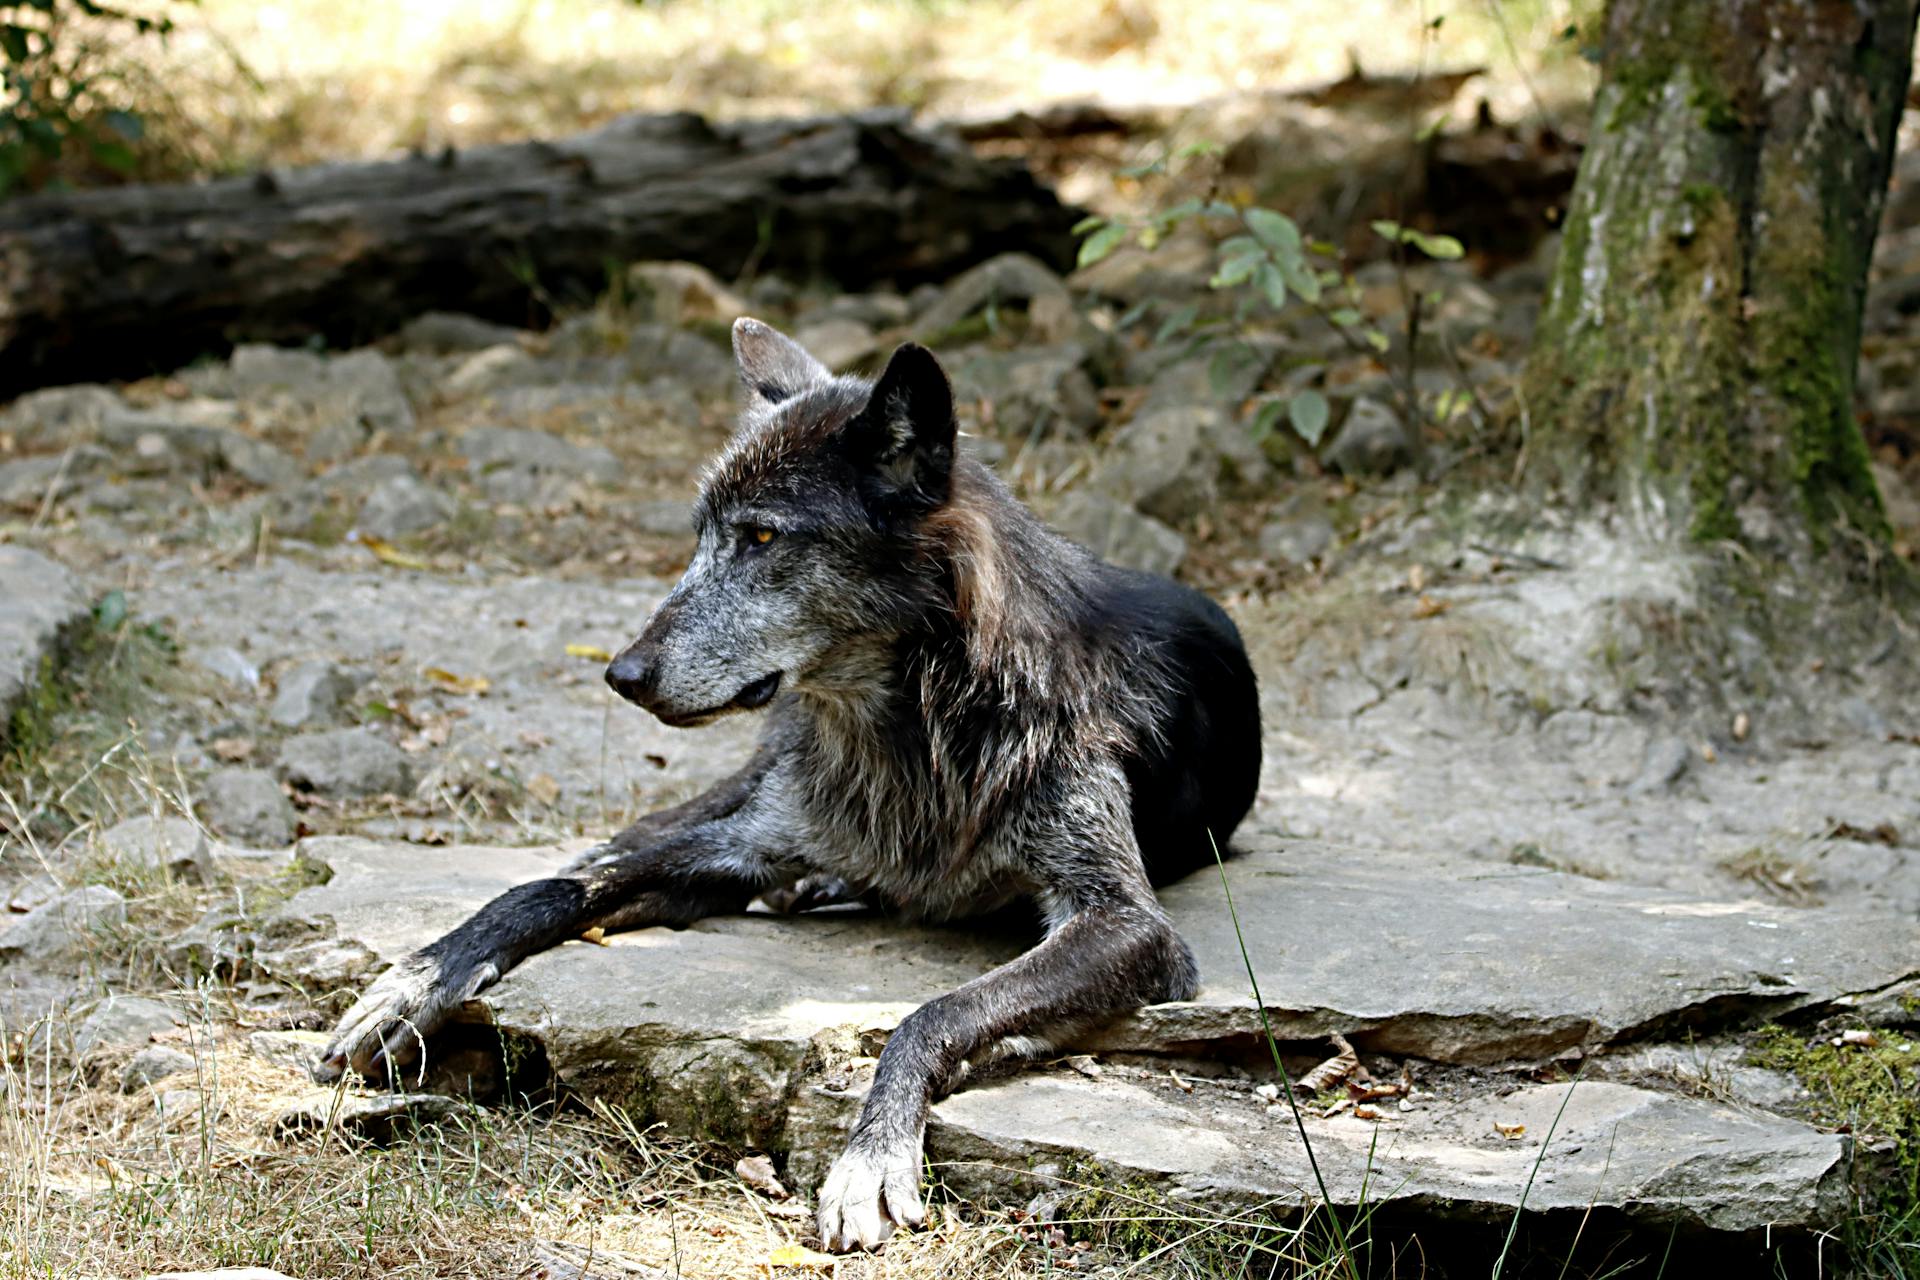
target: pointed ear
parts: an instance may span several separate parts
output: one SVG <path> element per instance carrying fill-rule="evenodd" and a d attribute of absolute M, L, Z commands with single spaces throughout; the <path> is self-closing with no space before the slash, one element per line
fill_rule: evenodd
<path fill-rule="evenodd" d="M 910 342 L 897 348 L 874 386 L 866 407 L 846 426 L 846 440 L 855 464 L 872 480 L 874 496 L 889 504 L 905 501 L 935 507 L 945 500 L 949 491 L 956 432 L 952 388 L 933 352 Z"/>
<path fill-rule="evenodd" d="M 739 373 L 750 400 L 764 406 L 776 405 L 810 386 L 830 380 L 831 372 L 794 341 L 758 320 L 742 316 L 733 324 L 732 339 Z"/>

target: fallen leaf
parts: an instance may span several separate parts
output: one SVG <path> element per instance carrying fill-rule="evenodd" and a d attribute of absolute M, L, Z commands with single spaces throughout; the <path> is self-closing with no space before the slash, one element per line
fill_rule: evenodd
<path fill-rule="evenodd" d="M 390 542 L 377 536 L 356 531 L 349 535 L 349 540 L 354 541 L 365 547 L 379 560 L 395 567 L 416 570 L 425 570 L 431 567 L 427 561 L 403 551 Z"/>
<path fill-rule="evenodd" d="M 244 761 L 252 755 L 255 747 L 253 740 L 243 737 L 224 737 L 213 740 L 209 745 L 210 752 L 220 760 L 232 763 Z"/>
<path fill-rule="evenodd" d="M 422 675 L 437 686 L 448 691 L 465 695 L 483 695 L 491 686 L 490 680 L 483 676 L 462 676 L 439 667 L 429 667 L 422 670 Z"/>
<path fill-rule="evenodd" d="M 610 662 L 613 656 L 610 652 L 600 646 L 580 643 L 570 643 L 565 646 L 566 656 L 603 662 Z"/>
<path fill-rule="evenodd" d="M 736 1164 L 735 1173 L 742 1183 L 752 1190 L 775 1201 L 789 1200 L 791 1194 L 779 1180 L 769 1157 L 765 1155 L 754 1155 L 741 1158 Z"/>
<path fill-rule="evenodd" d="M 1169 1070 L 1168 1074 L 1173 1083 L 1184 1092 L 1190 1094 L 1193 1092 L 1193 1085 L 1188 1081 L 1181 1078 L 1176 1072 Z"/>
<path fill-rule="evenodd" d="M 1495 1130 L 1501 1137 L 1510 1141 L 1516 1141 L 1523 1137 L 1526 1131 L 1526 1124 L 1506 1124 L 1496 1121 L 1492 1123 Z"/>
<path fill-rule="evenodd" d="M 588 943 L 605 946 L 605 929 L 600 926 L 593 926 L 584 931 L 581 935 L 581 940 Z"/>
<path fill-rule="evenodd" d="M 1749 735 L 1751 727 L 1750 716 L 1744 711 L 1736 714 L 1731 727 L 1731 735 L 1736 742 L 1744 742 Z"/>
<path fill-rule="evenodd" d="M 1091 1055 L 1071 1055 L 1064 1060 L 1067 1066 L 1086 1077 L 1091 1078 L 1099 1078 L 1103 1073 L 1100 1065 Z"/>
<path fill-rule="evenodd" d="M 1352 1110 L 1352 1114 L 1357 1118 L 1367 1120 L 1383 1120 L 1388 1118 L 1375 1107 L 1368 1105 L 1355 1105 Z"/>
<path fill-rule="evenodd" d="M 1845 1045 L 1871 1048 L 1878 1045 L 1879 1038 L 1876 1032 L 1866 1029 L 1851 1029 L 1843 1031 L 1832 1043 L 1836 1045 Z"/>
<path fill-rule="evenodd" d="M 1410 591 L 1416 595 L 1423 594 L 1427 583 L 1426 572 L 1423 565 L 1416 564 L 1410 567 L 1407 577 L 1407 584 Z"/>
<path fill-rule="evenodd" d="M 833 1270 L 837 1265 L 837 1259 L 831 1255 L 820 1253 L 798 1244 L 789 1243 L 778 1247 L 771 1251 L 767 1260 L 767 1267 L 796 1268 L 815 1270 Z"/>
<path fill-rule="evenodd" d="M 1336 1033 L 1330 1037 L 1336 1051 L 1335 1055 L 1322 1062 L 1298 1081 L 1298 1088 L 1309 1093 L 1318 1093 L 1342 1081 L 1355 1072 L 1359 1065 L 1357 1053 L 1349 1042 L 1342 1036 Z"/>
<path fill-rule="evenodd" d="M 1447 612 L 1451 606 L 1451 601 L 1439 599 L 1423 593 L 1419 598 L 1414 610 L 1414 616 L 1418 619 L 1427 619 L 1439 616 Z"/>
<path fill-rule="evenodd" d="M 561 793 L 560 784 L 549 774 L 541 773 L 535 775 L 526 785 L 527 792 L 541 803 L 550 806 L 556 803 Z"/>

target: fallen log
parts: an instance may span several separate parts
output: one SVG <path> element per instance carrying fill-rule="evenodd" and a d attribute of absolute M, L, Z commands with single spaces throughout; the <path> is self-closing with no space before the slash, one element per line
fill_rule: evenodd
<path fill-rule="evenodd" d="M 555 307 L 596 297 L 618 264 L 641 259 L 690 259 L 729 279 L 746 268 L 851 287 L 941 279 L 1004 250 L 1024 250 L 1063 268 L 1071 261 L 1073 211 L 1017 162 L 979 158 L 954 136 L 915 128 L 896 112 L 851 117 L 723 124 L 688 114 L 629 117 L 571 139 L 491 146 L 380 162 L 334 164 L 209 182 L 35 195 L 0 204 L 0 397 L 52 382 L 134 376 L 165 370 L 241 341 L 362 343 L 429 309 L 459 310 L 514 324 L 540 324 Z"/>

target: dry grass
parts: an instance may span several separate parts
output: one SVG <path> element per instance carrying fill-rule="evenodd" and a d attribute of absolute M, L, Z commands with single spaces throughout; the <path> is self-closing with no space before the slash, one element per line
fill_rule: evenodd
<path fill-rule="evenodd" d="M 1584 96 L 1592 76 L 1560 34 L 1590 4 L 1582 0 L 1360 0 L 1337 7 L 1291 0 L 1233 3 L 1224 0 L 849 0 L 663 0 L 438 0 L 382 5 L 366 0 L 205 0 L 175 12 L 180 27 L 163 53 L 141 55 L 166 90 L 161 110 L 173 130 L 195 135 L 174 151 L 204 166 L 242 168 L 563 133 L 629 111 L 696 110 L 727 117 L 901 106 L 944 117 L 988 114 L 1058 101 L 1093 99 L 1128 105 L 1189 103 L 1237 92 L 1319 84 L 1345 75 L 1356 56 L 1374 73 L 1472 65 L 1491 69 L 1483 90 L 1504 117 L 1527 111 L 1536 97 Z"/>

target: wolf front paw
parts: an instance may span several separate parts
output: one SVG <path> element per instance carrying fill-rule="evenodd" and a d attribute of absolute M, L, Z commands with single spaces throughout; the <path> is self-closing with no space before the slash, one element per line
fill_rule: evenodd
<path fill-rule="evenodd" d="M 891 1236 L 896 1226 L 921 1226 L 927 1217 L 920 1193 L 920 1147 L 918 1141 L 889 1150 L 848 1149 L 835 1161 L 819 1194 L 817 1222 L 820 1237 L 826 1248 L 834 1252 L 876 1248 Z"/>
<path fill-rule="evenodd" d="M 417 953 L 391 967 L 364 992 L 339 1023 L 334 1036 L 313 1072 L 316 1079 L 326 1083 L 337 1079 L 349 1068 L 369 1080 L 380 1080 L 420 1054 L 426 1036 L 442 1024 L 449 1013 L 499 977 L 496 967 L 489 963 L 452 968 L 435 957 Z"/>

